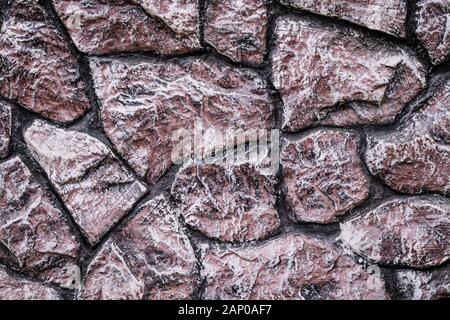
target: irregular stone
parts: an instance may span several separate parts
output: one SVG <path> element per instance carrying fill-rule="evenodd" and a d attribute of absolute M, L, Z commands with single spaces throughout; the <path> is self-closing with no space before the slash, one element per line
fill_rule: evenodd
<path fill-rule="evenodd" d="M 80 299 L 160 299 L 167 300 L 191 298 L 199 283 L 197 261 L 192 247 L 184 229 L 179 222 L 172 205 L 168 200 L 166 196 L 162 195 L 146 203 L 139 212 L 127 225 L 112 236 L 90 264 L 79 295 Z"/>
<path fill-rule="evenodd" d="M 7 156 L 9 152 L 9 147 L 10 143 L 12 126 L 11 109 L 6 103 L 0 102 L 0 158 L 3 158 Z"/>
<path fill-rule="evenodd" d="M 18 278 L 11 276 L 0 266 L 0 300 L 59 300 L 60 298 L 57 292 L 53 289 L 42 284 Z"/>
<path fill-rule="evenodd" d="M 10 8 L 3 15 L 4 17 L 0 33 L 0 94 L 19 103 L 24 107 L 49 119 L 61 122 L 69 122 L 75 120 L 85 113 L 89 106 L 84 83 L 81 79 L 77 59 L 72 53 L 69 45 L 56 26 L 52 24 L 52 20 L 37 1 L 18 0 L 11 2 Z"/>
<path fill-rule="evenodd" d="M 424 192 L 438 192 L 446 195 L 450 194 L 450 107 L 450 81 L 448 83 L 440 87 L 426 105 L 417 111 L 401 126 L 392 132 L 369 135 L 365 159 L 368 167 L 372 174 L 378 176 L 388 185 L 394 189 L 406 193 L 416 194 Z"/>
<path fill-rule="evenodd" d="M 42 121 L 36 120 L 25 132 L 24 137 L 28 147 L 36 161 L 42 166 L 60 197 L 91 244 L 95 244 L 115 223 L 125 215 L 144 193 L 146 189 L 121 163 L 104 144 L 95 138 L 83 133 L 63 130 Z"/>
<path fill-rule="evenodd" d="M 64 24 L 78 49 L 84 53 L 93 54 L 105 54 L 119 52 L 151 51 L 166 55 L 181 54 L 201 49 L 199 37 L 199 9 L 198 0 L 117 0 L 113 1 L 91 0 L 53 0 L 56 11 Z"/>
<path fill-rule="evenodd" d="M 283 169 L 284 184 L 288 209 L 292 220 L 297 222 L 331 223 L 337 221 L 338 217 L 359 205 L 367 199 L 369 194 L 369 181 L 364 171 L 362 162 L 359 156 L 359 146 L 360 142 L 358 136 L 353 133 L 327 129 L 317 131 L 299 140 L 293 141 L 285 140 L 280 156 Z"/>
<path fill-rule="evenodd" d="M 226 165 L 208 164 L 210 165 L 190 165 L 182 168 L 177 175 L 172 187 L 172 194 L 178 202 L 180 214 L 184 217 L 185 223 L 209 237 L 215 238 L 229 242 L 238 242 L 255 240 L 267 237 L 279 228 L 280 222 L 275 205 L 276 201 L 276 177 L 264 176 L 254 164 Z"/>
<path fill-rule="evenodd" d="M 370 38 L 349 28 L 323 24 L 309 19 L 284 16 L 276 21 L 274 48 L 271 55 L 273 80 L 275 86 L 279 91 L 284 102 L 283 113 L 284 118 L 283 129 L 289 131 L 295 131 L 321 124 L 336 126 L 365 125 L 378 125 L 392 123 L 404 107 L 426 86 L 424 66 L 407 49 Z"/>
<path fill-rule="evenodd" d="M 389 265 L 396 265 L 421 268 L 440 265 L 450 259 L 450 202 L 446 199 L 437 199 L 406 198 L 391 200 L 363 215 L 341 224 L 341 239 L 356 253 L 378 263 Z"/>
<path fill-rule="evenodd" d="M 268 22 L 269 18 L 265 0 L 253 0 L 249 1 L 235 0 L 211 0 L 206 4 L 205 31 L 205 41 L 216 49 L 220 53 L 237 62 L 245 63 L 251 65 L 259 65 L 263 62 L 266 52 L 266 38 Z"/>
<path fill-rule="evenodd" d="M 73 279 L 73 273 L 77 267 L 76 262 L 79 250 L 79 245 L 71 231 L 67 222 L 62 216 L 60 210 L 56 208 L 42 188 L 35 180 L 26 166 L 17 156 L 16 157 L 0 164 L 0 254 L 11 267 L 50 282 L 66 287 L 70 286 Z"/>
<path fill-rule="evenodd" d="M 366 272 L 349 257 L 343 254 L 339 248 L 325 241 L 302 235 L 291 234 L 271 241 L 261 246 L 236 249 L 206 249 L 202 259 L 204 268 L 202 274 L 206 282 L 204 299 L 249 299 L 253 300 L 304 299 L 343 299 L 348 300 L 359 299 L 387 299 L 385 285 L 379 274 L 370 274 Z"/>
<path fill-rule="evenodd" d="M 419 40 L 427 50 L 433 64 L 438 64 L 443 62 L 450 56 L 450 39 L 449 35 L 450 11 L 450 0 L 422 0 L 417 2 L 417 9 L 416 18 L 417 22 L 416 35 Z"/>
<path fill-rule="evenodd" d="M 395 36 L 405 38 L 406 34 L 407 2 L 403 0 L 392 0 L 388 1 L 382 0 L 367 0 L 363 1 L 357 0 L 329 0 L 325 1 L 305 0 L 279 0 L 282 4 L 298 9 L 305 10 L 332 18 L 336 18 L 349 21 L 356 24 L 375 30 L 381 31 Z"/>
<path fill-rule="evenodd" d="M 431 271 L 403 270 L 397 272 L 396 281 L 400 297 L 407 300 L 427 300 L 448 299 L 450 296 L 450 271 L 448 267 L 446 268 L 442 268 Z"/>
<path fill-rule="evenodd" d="M 184 129 L 189 133 L 193 132 L 195 121 L 200 120 L 205 131 L 213 129 L 222 131 L 232 129 L 261 129 L 272 128 L 274 124 L 273 111 L 274 107 L 269 98 L 265 81 L 256 73 L 250 70 L 232 67 L 211 59 L 196 58 L 183 60 L 172 60 L 164 62 L 154 59 L 131 61 L 120 59 L 91 59 L 91 66 L 96 92 L 101 104 L 101 115 L 106 134 L 121 154 L 141 177 L 145 177 L 149 183 L 154 183 L 172 166 L 171 153 L 176 143 L 171 138 L 175 132 Z"/>

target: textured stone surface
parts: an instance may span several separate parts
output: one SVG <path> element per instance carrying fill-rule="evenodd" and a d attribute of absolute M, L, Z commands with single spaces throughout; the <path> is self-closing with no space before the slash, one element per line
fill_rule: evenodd
<path fill-rule="evenodd" d="M 325 241 L 301 235 L 290 234 L 273 240 L 261 246 L 236 249 L 206 249 L 202 256 L 204 268 L 202 274 L 206 281 L 204 298 L 209 299 L 373 299 L 387 299 L 384 282 L 379 275 L 367 273 L 349 257 L 344 255 L 339 248 Z"/>
<path fill-rule="evenodd" d="M 0 164 L 0 256 L 13 268 L 38 277 L 46 281 L 67 287 L 71 285 L 76 267 L 76 261 L 79 250 L 79 245 L 69 228 L 68 224 L 62 216 L 61 212 L 56 208 L 42 188 L 35 180 L 26 166 L 19 158 L 17 157 Z"/>
<path fill-rule="evenodd" d="M 274 48 L 271 55 L 274 86 L 279 90 L 284 103 L 284 117 L 283 130 L 295 131 L 320 124 L 338 126 L 392 123 L 405 105 L 425 87 L 425 69 L 409 51 L 380 41 L 370 39 L 352 29 L 323 24 L 309 19 L 286 16 L 278 18 L 276 23 Z"/>
<path fill-rule="evenodd" d="M 399 37 L 406 37 L 407 2 L 403 0 L 367 0 L 363 1 L 359 0 L 328 0 L 324 1 L 308 0 L 278 0 L 282 3 L 293 8 L 304 10 L 330 17 L 346 20 L 359 25 L 364 26 L 370 29 L 381 31 Z"/>
<path fill-rule="evenodd" d="M 386 184 L 395 189 L 407 193 L 437 192 L 449 195 L 450 189 L 450 107 L 450 82 L 444 85 L 439 87 L 434 95 L 423 107 L 418 110 L 401 126 L 392 132 L 372 135 L 368 137 L 368 144 L 365 157 L 369 170 L 375 175 L 381 177 Z"/>
<path fill-rule="evenodd" d="M 258 65 L 263 62 L 266 51 L 266 37 L 268 21 L 268 14 L 265 0 L 209 0 L 207 3 L 206 12 L 205 41 L 215 48 L 220 53 L 226 56 L 236 62 L 241 62 L 253 65 Z"/>
<path fill-rule="evenodd" d="M 359 157 L 359 146 L 360 142 L 358 136 L 353 133 L 334 130 L 320 130 L 296 141 L 284 140 L 280 158 L 283 168 L 284 186 L 286 190 L 286 198 L 291 218 L 295 221 L 323 223 L 337 222 L 337 218 L 366 200 L 369 193 L 369 182 L 364 172 L 363 165 Z"/>
<path fill-rule="evenodd" d="M 179 223 L 173 208 L 166 196 L 162 195 L 146 203 L 132 220 L 109 240 L 105 244 L 89 266 L 83 285 L 79 294 L 80 299 L 174 299 L 190 299 L 199 284 L 197 261 L 194 252 L 184 229 Z"/>
<path fill-rule="evenodd" d="M 148 182 L 154 183 L 172 166 L 171 155 L 174 144 L 170 139 L 175 130 L 184 129 L 193 130 L 196 119 L 201 119 L 204 130 L 213 128 L 218 130 L 235 129 L 256 129 L 271 128 L 273 120 L 272 114 L 273 108 L 266 89 L 266 84 L 257 73 L 246 69 L 237 69 L 210 59 L 197 58 L 164 62 L 157 60 L 144 60 L 132 61 L 105 59 L 92 59 L 91 64 L 96 91 L 101 103 L 101 114 L 106 134 L 118 150 L 140 176 L 145 177 Z"/>
<path fill-rule="evenodd" d="M 378 263 L 389 265 L 398 265 L 412 267 L 429 267 L 442 264 L 450 258 L 450 200 L 435 198 L 431 199 L 411 198 L 403 198 L 389 201 L 363 215 L 341 224 L 341 238 L 353 251 Z"/>
<path fill-rule="evenodd" d="M 11 109 L 9 105 L 2 102 L 0 102 L 0 158 L 6 157 L 9 152 L 9 147 L 11 138 L 12 122 L 11 113 Z"/>
<path fill-rule="evenodd" d="M 71 51 L 69 45 L 37 1 L 18 0 L 11 2 L 11 6 L 8 11 L 4 13 L 4 18 L 0 33 L 0 94 L 19 103 L 26 108 L 52 120 L 63 122 L 69 122 L 79 117 L 90 107 L 85 92 L 85 85 L 81 80 L 76 58 Z"/>
<path fill-rule="evenodd" d="M 68 30 L 74 42 L 80 51 L 91 54 L 104 54 L 118 52 L 149 51 L 169 55 L 180 54 L 201 49 L 199 38 L 199 9 L 197 0 L 118 0 L 112 1 L 90 0 L 52 0 L 62 21 Z"/>
<path fill-rule="evenodd" d="M 399 288 L 400 297 L 403 299 L 412 300 L 425 300 L 448 299 L 450 296 L 450 271 L 448 267 L 430 271 L 402 270 L 398 272 L 396 281 Z"/>
<path fill-rule="evenodd" d="M 14 277 L 10 275 L 0 266 L 0 300 L 59 300 L 60 298 L 55 290 L 39 283 L 27 280 Z"/>
<path fill-rule="evenodd" d="M 251 164 L 235 165 L 221 165 L 211 164 L 209 165 L 191 165 L 184 168 L 178 173 L 172 187 L 172 194 L 179 203 L 180 214 L 184 217 L 186 223 L 209 237 L 231 242 L 238 241 L 249 241 L 267 237 L 279 227 L 280 223 L 275 206 L 276 194 L 275 189 L 276 181 L 275 177 L 262 175 L 258 168 Z"/>
<path fill-rule="evenodd" d="M 446 0 L 422 0 L 417 2 L 417 14 L 416 18 L 417 22 L 417 26 L 416 33 L 417 37 L 428 51 L 430 58 L 434 64 L 438 64 L 444 62 L 448 57 L 450 53 L 450 39 L 449 35 L 450 27 L 449 23 L 450 15 L 450 1 Z"/>
<path fill-rule="evenodd" d="M 27 145 L 33 156 L 46 172 L 52 184 L 71 213 L 84 234 L 92 245 L 96 243 L 102 235 L 110 229 L 118 220 L 124 216 L 145 191 L 145 187 L 132 176 L 129 172 L 102 142 L 86 134 L 73 131 L 67 131 L 38 120 L 36 120 L 26 131 L 24 135 Z"/>

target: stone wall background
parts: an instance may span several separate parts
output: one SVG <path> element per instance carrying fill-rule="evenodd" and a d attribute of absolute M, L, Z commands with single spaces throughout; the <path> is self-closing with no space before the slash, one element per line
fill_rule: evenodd
<path fill-rule="evenodd" d="M 11 299 L 166 299 L 183 298 L 206 299 L 222 298 L 317 299 L 425 299 L 448 298 L 450 288 L 449 177 L 449 66 L 445 56 L 447 36 L 442 34 L 439 49 L 432 49 L 434 38 L 445 22 L 431 18 L 448 14 L 450 5 L 444 0 L 420 20 L 423 24 L 416 35 L 418 11 L 422 2 L 434 5 L 437 1 L 406 1 L 405 31 L 400 13 L 381 23 L 382 31 L 296 8 L 301 1 L 225 1 L 231 7 L 215 14 L 230 25 L 239 20 L 245 5 L 248 28 L 260 36 L 252 42 L 263 51 L 236 50 L 230 43 L 246 46 L 250 40 L 244 31 L 237 35 L 221 34 L 223 26 L 207 25 L 207 1 L 198 1 L 199 25 L 188 24 L 193 1 L 168 1 L 177 10 L 164 12 L 162 1 L 116 1 L 123 11 L 107 13 L 119 21 L 141 6 L 158 9 L 147 11 L 153 22 L 138 20 L 129 43 L 105 31 L 96 46 L 93 34 L 71 30 L 61 12 L 70 12 L 69 1 L 1 1 L 0 92 L 3 117 L 0 128 L 9 122 L 7 109 L 11 109 L 11 139 L 0 163 L 0 298 Z M 151 98 L 168 106 L 167 114 L 180 107 L 177 99 L 189 106 L 196 100 L 211 108 L 210 123 L 219 124 L 221 112 L 238 114 L 237 121 L 221 125 L 242 125 L 282 129 L 282 166 L 274 180 L 261 175 L 251 163 L 229 169 L 213 165 L 183 169 L 176 165 L 166 169 L 167 148 L 164 128 L 181 122 L 145 123 L 146 111 L 124 120 L 114 107 L 125 95 L 130 106 Z M 325 37 L 321 45 L 342 59 L 337 62 L 368 61 L 367 80 L 353 63 L 336 73 L 336 61 L 329 61 L 331 93 L 322 88 L 312 57 L 289 57 L 289 50 L 296 51 L 297 32 L 284 31 L 304 23 L 317 32 L 305 48 L 316 46 L 315 39 Z M 298 94 L 295 66 L 285 67 L 286 61 L 301 64 L 309 82 L 326 101 L 310 101 Z M 358 103 L 373 99 L 383 110 L 374 112 L 368 105 L 339 106 L 340 112 L 329 111 L 336 96 Z M 100 18 L 98 26 L 126 38 L 129 24 L 110 25 Z M 338 30 L 345 50 L 320 32 Z M 315 168 L 303 173 L 298 159 Z M 247 112 L 263 105 L 262 114 Z M 182 32 L 181 40 L 175 40 L 171 32 Z M 348 15 L 364 19 L 364 11 Z M 259 29 L 267 20 L 267 36 Z M 169 88 L 151 82 L 166 81 Z M 147 146 L 158 155 L 152 159 Z M 144 31 L 157 35 L 149 40 Z M 211 197 L 220 202 L 201 202 Z M 226 213 L 228 218 L 221 223 L 220 215 Z M 237 92 L 245 92 L 244 97 L 232 96 Z M 325 158 L 316 157 L 318 147 Z M 127 140 L 127 134 L 140 139 Z M 310 186 L 321 185 L 320 192 Z"/>

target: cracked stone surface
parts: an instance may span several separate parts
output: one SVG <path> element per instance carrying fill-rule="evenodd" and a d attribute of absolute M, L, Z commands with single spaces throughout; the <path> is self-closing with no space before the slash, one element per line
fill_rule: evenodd
<path fill-rule="evenodd" d="M 285 140 L 280 154 L 287 203 L 291 218 L 297 222 L 331 223 L 336 222 L 337 218 L 365 201 L 369 194 L 369 182 L 364 171 L 362 162 L 359 157 L 359 151 L 360 139 L 355 133 L 332 130 L 320 130 L 297 140 Z"/>
<path fill-rule="evenodd" d="M 61 300 L 56 290 L 39 283 L 23 279 L 18 278 L 8 274 L 4 268 L 0 267 L 0 300 Z"/>
<path fill-rule="evenodd" d="M 438 88 L 426 105 L 418 110 L 401 126 L 392 132 L 370 135 L 365 156 L 368 167 L 372 174 L 378 176 L 388 185 L 394 189 L 406 193 L 416 194 L 426 192 L 436 192 L 448 195 L 450 190 L 450 110 L 448 106 L 450 102 L 450 81 Z"/>
<path fill-rule="evenodd" d="M 277 180 L 272 176 L 264 176 L 254 164 L 231 165 L 223 165 L 211 164 L 209 165 L 190 165 L 180 170 L 176 177 L 172 187 L 172 194 L 179 203 L 179 211 L 188 225 L 209 237 L 229 242 L 239 242 L 255 240 L 269 236 L 281 225 L 275 205 L 276 201 L 276 194 L 275 187 Z"/>
<path fill-rule="evenodd" d="M 399 286 L 400 298 L 408 300 L 427 300 L 448 299 L 450 296 L 450 271 L 448 267 L 446 267 L 431 271 L 404 270 L 399 271 L 396 276 L 396 280 Z"/>
<path fill-rule="evenodd" d="M 37 182 L 27 167 L 17 156 L 0 164 L 0 259 L 5 260 L 12 268 L 64 287 L 70 286 L 73 279 L 73 273 L 77 269 L 76 262 L 79 251 L 79 245 L 62 214 L 52 202 L 41 186 Z"/>
<path fill-rule="evenodd" d="M 387 33 L 402 38 L 406 37 L 407 2 L 403 0 L 367 0 L 363 1 L 357 0 L 328 0 L 324 1 L 306 0 L 278 0 L 283 4 L 296 9 L 304 10 L 329 17 L 346 20 L 365 27 Z"/>
<path fill-rule="evenodd" d="M 310 19 L 284 16 L 276 20 L 274 49 L 271 54 L 273 81 L 283 100 L 283 129 L 287 131 L 296 131 L 318 125 L 346 126 L 355 125 L 379 125 L 392 123 L 405 106 L 425 87 L 425 69 L 410 51 L 394 45 L 368 38 L 353 29 L 324 24 Z"/>
<path fill-rule="evenodd" d="M 416 18 L 417 22 L 416 35 L 420 41 L 427 50 L 433 64 L 438 64 L 443 62 L 450 56 L 450 39 L 449 35 L 450 25 L 450 1 L 446 0 L 422 0 L 417 2 L 417 7 Z"/>
<path fill-rule="evenodd" d="M 445 198 L 433 198 L 429 199 L 421 198 L 404 198 L 391 200 L 364 214 L 341 224 L 341 239 L 355 252 L 375 262 L 385 265 L 402 266 L 419 268 L 437 266 L 442 264 L 450 259 L 450 201 Z"/>
<path fill-rule="evenodd" d="M 24 107 L 49 119 L 61 122 L 70 122 L 84 114 L 89 107 L 89 103 L 85 91 L 85 85 L 81 78 L 78 62 L 71 50 L 69 44 L 55 25 L 51 23 L 49 16 L 36 1 L 17 0 L 12 2 L 11 7 L 4 14 L 4 18 L 0 32 L 0 95 L 18 102 Z"/>
<path fill-rule="evenodd" d="M 28 147 L 36 161 L 41 165 L 55 189 L 90 243 L 94 244 L 117 222 L 126 214 L 145 192 L 145 186 L 134 178 L 133 176 L 101 141 L 84 133 L 64 130 L 39 120 L 37 120 L 27 129 L 24 135 Z"/>
<path fill-rule="evenodd" d="M 238 249 L 226 249 L 206 248 L 202 254 L 203 264 L 202 275 L 206 281 L 205 298 L 210 299 L 313 299 L 387 299 L 384 281 L 379 275 L 367 273 L 349 257 L 343 254 L 339 248 L 325 241 L 302 235 L 291 234 L 270 241 L 263 245 Z"/>
<path fill-rule="evenodd" d="M 161 195 L 145 204 L 138 213 L 129 223 L 106 242 L 90 264 L 81 289 L 78 296 L 82 299 L 190 299 L 199 284 L 199 276 L 197 262 L 193 249 L 183 227 L 179 222 L 172 204 L 165 195 Z"/>
<path fill-rule="evenodd" d="M 96 92 L 101 104 L 101 115 L 106 134 L 120 153 L 124 157 L 139 176 L 145 177 L 146 181 L 153 184 L 172 166 L 171 153 L 174 146 L 172 135 L 176 130 L 185 129 L 193 133 L 195 121 L 200 118 L 204 129 L 226 130 L 235 129 L 261 129 L 273 127 L 273 106 L 268 94 L 265 81 L 254 71 L 236 68 L 212 59 L 191 58 L 184 60 L 172 60 L 165 62 L 154 59 L 131 61 L 119 59 L 92 59 L 91 64 Z"/>
<path fill-rule="evenodd" d="M 11 109 L 9 105 L 3 102 L 0 102 L 0 158 L 3 158 L 7 156 L 9 152 L 10 140 L 11 140 L 12 120 Z"/>
<path fill-rule="evenodd" d="M 93 54 L 106 54 L 110 53 L 148 51 L 168 55 L 183 54 L 201 49 L 199 31 L 199 11 L 198 0 L 117 0 L 113 1 L 91 0 L 53 0 L 54 6 L 78 49 L 84 53 Z"/>
<path fill-rule="evenodd" d="M 259 65 L 263 63 L 266 52 L 266 38 L 269 18 L 265 0 L 210 0 L 206 2 L 205 41 L 216 49 L 220 53 L 234 61 L 244 63 L 251 65 Z"/>

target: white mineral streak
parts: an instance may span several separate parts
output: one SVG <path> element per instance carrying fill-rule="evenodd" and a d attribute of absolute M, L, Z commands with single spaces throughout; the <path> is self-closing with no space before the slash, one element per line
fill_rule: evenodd
<path fill-rule="evenodd" d="M 450 271 L 448 267 L 445 267 L 429 271 L 407 270 L 401 270 L 396 273 L 396 281 L 401 297 L 408 300 L 430 300 L 444 298 L 448 297 L 450 294 Z"/>

